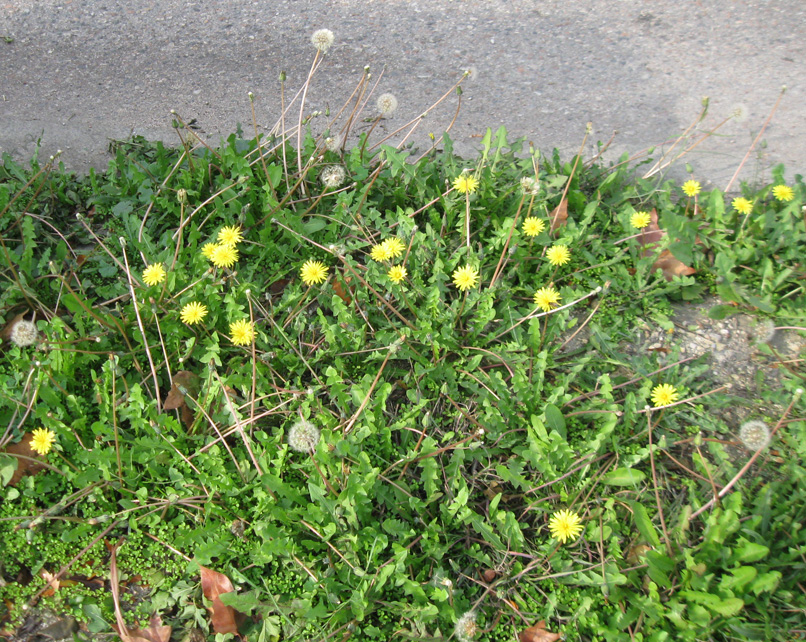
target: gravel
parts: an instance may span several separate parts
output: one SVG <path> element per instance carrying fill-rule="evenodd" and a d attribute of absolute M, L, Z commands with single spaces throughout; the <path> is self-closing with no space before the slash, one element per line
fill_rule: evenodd
<path fill-rule="evenodd" d="M 248 93 L 255 93 L 258 125 L 267 129 L 280 114 L 279 72 L 287 72 L 288 88 L 295 91 L 305 80 L 314 54 L 309 35 L 323 26 L 335 32 L 336 41 L 312 84 L 306 104 L 310 110 L 339 109 L 369 64 L 378 83 L 374 97 L 389 91 L 399 99 L 398 109 L 381 131 L 390 131 L 422 113 L 472 67 L 473 74 L 464 87 L 461 112 L 451 132 L 460 153 L 472 157 L 486 128 L 505 125 L 512 137 L 525 137 L 546 152 L 555 146 L 568 156 L 580 147 L 588 121 L 594 127 L 585 152 L 590 156 L 617 131 L 608 159 L 672 141 L 696 119 L 704 95 L 710 96 L 710 110 L 700 129 L 711 129 L 739 107 L 744 119 L 732 119 L 687 157 L 702 185 L 725 187 L 778 98 L 783 84 L 789 86 L 758 148 L 744 167 L 742 177 L 752 181 L 769 177 L 769 167 L 784 162 L 790 175 L 806 168 L 805 46 L 806 5 L 800 0 L 729 2 L 722 0 L 631 2 L 610 0 L 550 1 L 502 0 L 334 0 L 330 2 L 221 0 L 216 2 L 92 0 L 4 0 L 0 18 L 0 150 L 22 160 L 29 159 L 40 139 L 43 156 L 62 149 L 65 167 L 79 171 L 106 166 L 108 139 L 137 135 L 177 142 L 169 111 L 174 108 L 187 120 L 195 118 L 203 135 L 216 142 L 242 124 L 245 132 L 253 132 Z M 455 96 L 426 117 L 413 141 L 425 145 L 429 131 L 439 135 L 455 115 Z M 676 179 L 686 175 L 683 161 L 670 170 Z"/>

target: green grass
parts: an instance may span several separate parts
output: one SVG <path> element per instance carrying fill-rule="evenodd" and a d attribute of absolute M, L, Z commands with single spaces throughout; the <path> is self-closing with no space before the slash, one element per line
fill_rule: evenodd
<path fill-rule="evenodd" d="M 196 626 L 213 639 L 227 610 L 202 598 L 200 565 L 226 575 L 237 588 L 221 600 L 245 615 L 239 630 L 253 639 L 448 639 L 462 614 L 476 613 L 474 640 L 506 640 L 540 621 L 569 640 L 781 639 L 803 629 L 803 578 L 806 424 L 797 401 L 805 372 L 799 360 L 782 365 L 782 384 L 745 399 L 713 382 L 706 358 L 683 362 L 676 352 L 627 350 L 638 327 L 671 327 L 672 304 L 721 297 L 714 319 L 740 311 L 799 327 L 804 306 L 804 185 L 798 175 L 791 202 L 773 198 L 772 186 L 785 183 L 781 166 L 768 184 L 741 189 L 754 206 L 746 220 L 717 189 L 689 198 L 670 180 L 641 178 L 634 164 L 604 165 L 526 150 L 502 129 L 483 138 L 481 155 L 470 163 L 454 156 L 448 136 L 427 153 L 381 145 L 364 136 L 352 150 L 326 149 L 325 135 L 297 137 L 294 129 L 252 140 L 234 134 L 213 150 L 179 127 L 187 145 L 176 150 L 140 139 L 119 143 L 108 171 L 77 178 L 50 163 L 21 166 L 6 156 L 0 169 L 0 319 L 8 332 L 18 316 L 35 322 L 40 336 L 30 347 L 5 339 L 0 357 L 0 422 L 17 455 L 0 454 L 3 622 L 8 630 L 20 625 L 28 607 L 47 606 L 80 620 L 85 635 L 113 635 L 115 613 L 144 627 L 153 611 L 174 628 L 174 639 Z M 725 410 L 737 406 L 778 430 L 752 462 Z M 201 251 L 224 226 L 238 226 L 244 235 L 233 268 L 214 268 Z M 551 515 L 566 508 L 581 517 L 582 535 L 561 543 L 549 533 Z M 289 448 L 289 431 L 303 418 L 320 430 L 313 451 Z M 57 442 L 45 457 L 24 450 L 34 428 L 51 430 Z M 680 402 L 666 409 L 648 409 L 655 386 L 674 385 Z M 121 541 L 115 558 L 124 602 L 118 610 L 109 592 L 111 546 Z M 405 247 L 392 261 L 370 259 L 373 246 L 394 237 Z M 307 286 L 299 273 L 308 259 L 328 267 L 325 282 Z M 553 287 L 561 298 L 547 315 L 532 300 L 539 288 Z M 205 304 L 208 314 L 194 326 L 181 322 L 181 309 L 191 301 Z M 634 212 L 656 210 L 658 223 L 640 233 L 629 224 Z M 338 187 L 323 186 L 319 175 L 331 166 L 343 166 L 347 180 Z M 479 184 L 466 197 L 450 187 L 467 167 Z M 253 323 L 255 339 L 235 346 L 230 323 Z M 453 283 L 454 271 L 467 266 L 479 278 L 464 292 Z M 166 267 L 165 281 L 147 286 L 142 271 L 157 262 Z M 570 261 L 552 266 L 545 252 L 558 243 L 570 249 Z M 547 228 L 534 238 L 522 233 L 525 217 L 539 217 Z M 652 266 L 663 249 L 671 250 L 670 280 Z M 61 571 L 62 587 L 46 596 L 43 574 Z M 15 469 L 30 473 L 33 459 L 50 467 L 8 484 Z M 407 277 L 397 284 L 386 275 L 392 264 L 406 267 Z M 549 230 L 559 204 L 567 205 L 567 220 Z M 700 510 L 736 477 L 719 505 Z M 647 244 L 654 229 L 668 232 L 656 248 Z"/>

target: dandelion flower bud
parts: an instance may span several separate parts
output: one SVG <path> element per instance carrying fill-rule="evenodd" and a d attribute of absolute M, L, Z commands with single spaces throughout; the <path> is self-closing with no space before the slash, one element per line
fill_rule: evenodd
<path fill-rule="evenodd" d="M 311 42 L 316 49 L 323 54 L 326 54 L 334 41 L 334 33 L 328 29 L 319 29 L 312 34 Z"/>
<path fill-rule="evenodd" d="M 38 330 L 33 322 L 21 319 L 12 326 L 9 339 L 16 345 L 22 347 L 26 347 L 32 345 L 38 341 Z"/>
<path fill-rule="evenodd" d="M 770 441 L 770 434 L 769 429 L 763 421 L 753 420 L 744 423 L 740 428 L 739 435 L 742 442 L 748 450 L 755 451 L 759 451 L 768 445 Z"/>
<path fill-rule="evenodd" d="M 185 205 L 187 204 L 188 200 L 187 190 L 181 187 L 177 192 L 177 200 L 180 204 Z"/>
<path fill-rule="evenodd" d="M 346 170 L 340 165 L 331 165 L 324 168 L 320 175 L 321 182 L 328 188 L 333 189 L 338 187 L 346 180 Z"/>
<path fill-rule="evenodd" d="M 376 105 L 379 112 L 382 117 L 390 117 L 394 112 L 398 106 L 398 102 L 395 96 L 390 93 L 383 93 L 377 100 Z"/>
<path fill-rule="evenodd" d="M 306 420 L 299 420 L 290 428 L 288 436 L 288 444 L 291 449 L 303 453 L 309 453 L 314 451 L 320 437 L 320 430 L 310 422 Z"/>

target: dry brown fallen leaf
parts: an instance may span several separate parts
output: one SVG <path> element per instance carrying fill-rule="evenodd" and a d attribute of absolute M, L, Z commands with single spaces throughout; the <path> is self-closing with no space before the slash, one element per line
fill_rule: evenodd
<path fill-rule="evenodd" d="M 343 279 L 344 285 L 340 282 L 338 278 L 335 278 L 332 283 L 332 288 L 334 292 L 338 296 L 349 306 L 352 301 L 352 294 L 355 288 L 349 285 L 352 279 L 352 277 L 348 275 L 343 275 Z"/>
<path fill-rule="evenodd" d="M 667 249 L 662 251 L 656 260 L 653 264 L 652 271 L 661 269 L 667 281 L 672 281 L 675 276 L 687 276 L 695 273 L 696 270 L 676 259 L 670 250 Z M 650 223 L 642 232 L 638 237 L 638 243 L 644 247 L 642 253 L 643 256 L 648 256 L 656 249 L 658 242 L 667 234 L 659 226 L 657 210 L 653 208 L 650 214 Z"/>
<path fill-rule="evenodd" d="M 230 580 L 227 576 L 200 565 L 201 581 L 203 593 L 206 599 L 212 603 L 210 611 L 213 630 L 217 633 L 238 633 L 237 620 L 238 613 L 231 607 L 224 605 L 219 596 L 224 593 L 233 592 L 234 588 Z"/>
<path fill-rule="evenodd" d="M 42 593 L 42 597 L 48 597 L 54 595 L 56 591 L 58 591 L 60 587 L 60 582 L 57 576 L 47 571 L 43 568 L 41 569 L 39 574 L 42 579 L 48 584 L 49 584 L 49 588 Z"/>
<path fill-rule="evenodd" d="M 0 453 L 5 453 L 17 457 L 18 465 L 9 482 L 8 486 L 15 486 L 24 476 L 33 475 L 45 468 L 38 460 L 44 458 L 31 449 L 30 445 L 33 435 L 29 432 L 24 435 L 20 442 L 8 444 Z"/>
<path fill-rule="evenodd" d="M 563 637 L 561 634 L 550 632 L 545 629 L 546 624 L 543 619 L 536 624 L 526 629 L 519 634 L 519 638 L 520 642 L 555 642 Z"/>
<path fill-rule="evenodd" d="M 155 613 L 150 618 L 149 625 L 145 630 L 138 627 L 134 629 L 129 629 L 128 635 L 131 642 L 169 642 L 172 630 L 172 626 L 162 625 L 161 619 L 159 615 Z"/>
<path fill-rule="evenodd" d="M 696 270 L 680 261 L 674 257 L 670 250 L 666 249 L 660 255 L 653 265 L 653 270 L 661 269 L 667 281 L 672 281 L 675 276 L 686 276 L 694 274 Z"/>
<path fill-rule="evenodd" d="M 551 222 L 550 229 L 551 233 L 555 231 L 560 227 L 566 224 L 568 216 L 567 207 L 567 199 L 563 198 L 558 206 L 550 213 L 549 218 Z"/>
<path fill-rule="evenodd" d="M 198 395 L 200 380 L 198 376 L 188 371 L 178 371 L 173 376 L 173 383 L 163 405 L 165 410 L 173 410 L 178 409 L 183 423 L 188 428 L 192 425 L 195 418 L 195 415 L 191 408 L 186 404 L 185 395 L 182 391 L 182 388 L 194 397 Z"/>

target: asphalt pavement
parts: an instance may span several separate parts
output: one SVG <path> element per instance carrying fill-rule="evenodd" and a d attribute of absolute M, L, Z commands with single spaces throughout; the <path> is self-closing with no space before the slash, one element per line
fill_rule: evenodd
<path fill-rule="evenodd" d="M 578 150 L 589 121 L 594 129 L 585 150 L 588 157 L 615 134 L 608 155 L 610 159 L 673 140 L 697 118 L 704 95 L 710 97 L 709 111 L 699 130 L 708 131 L 733 113 L 737 114 L 687 156 L 697 179 L 723 188 L 741 162 L 786 85 L 787 90 L 741 176 L 750 181 L 768 179 L 770 167 L 784 162 L 788 180 L 806 168 L 806 2 L 802 0 L 737 1 L 715 0 L 542 0 L 335 0 L 328 2 L 281 0 L 153 1 L 93 0 L 0 0 L 0 151 L 19 159 L 29 159 L 39 141 L 44 157 L 61 148 L 64 166 L 79 172 L 107 167 L 109 139 L 124 139 L 133 133 L 175 144 L 170 109 L 197 123 L 201 135 L 215 143 L 241 123 L 245 132 L 253 131 L 248 91 L 254 94 L 259 127 L 267 130 L 280 116 L 279 73 L 285 70 L 291 94 L 305 82 L 315 52 L 309 37 L 318 28 L 332 29 L 336 40 L 311 84 L 306 100 L 307 111 L 339 108 L 369 64 L 379 93 L 392 92 L 400 103 L 392 119 L 383 122 L 381 131 L 390 131 L 422 113 L 469 69 L 474 72 L 464 85 L 461 110 L 451 132 L 458 152 L 472 157 L 486 128 L 504 125 L 513 137 L 524 137 L 546 152 L 557 146 L 567 156 Z M 439 135 L 455 115 L 455 96 L 427 115 L 413 141 L 424 146 L 429 132 Z M 679 178 L 686 173 L 683 161 L 671 172 Z M 322 117 L 311 122 L 314 129 L 325 124 Z"/>

